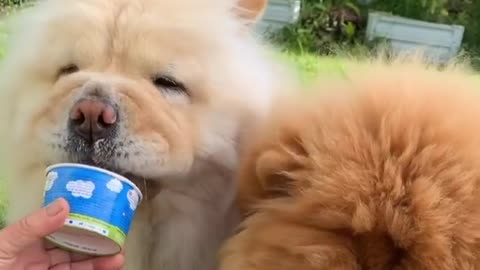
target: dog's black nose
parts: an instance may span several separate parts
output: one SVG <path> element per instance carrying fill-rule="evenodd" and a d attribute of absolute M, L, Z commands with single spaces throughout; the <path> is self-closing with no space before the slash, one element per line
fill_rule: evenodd
<path fill-rule="evenodd" d="M 79 100 L 73 107 L 69 116 L 69 124 L 74 133 L 79 136 L 90 142 L 94 142 L 110 135 L 117 122 L 117 112 L 114 107 L 107 102 L 97 98 Z"/>

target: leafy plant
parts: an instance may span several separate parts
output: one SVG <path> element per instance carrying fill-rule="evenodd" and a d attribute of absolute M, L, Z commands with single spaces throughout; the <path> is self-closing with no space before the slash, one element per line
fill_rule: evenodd
<path fill-rule="evenodd" d="M 410 18 L 437 22 L 445 19 L 448 15 L 448 8 L 449 0 L 404 0 L 400 1 L 388 0 L 376 0 L 368 7 L 380 10 L 387 11 L 400 16 L 405 16 Z"/>
<path fill-rule="evenodd" d="M 0 16 L 3 16 L 8 15 L 12 12 L 15 11 L 23 6 L 27 4 L 31 4 L 34 0 L 0 0 Z"/>
<path fill-rule="evenodd" d="M 301 14 L 299 20 L 296 24 L 287 26 L 272 36 L 273 41 L 282 44 L 289 49 L 308 52 L 325 53 L 330 53 L 334 48 L 333 44 L 353 44 L 358 37 L 360 26 L 363 23 L 360 9 L 354 0 L 304 0 Z"/>

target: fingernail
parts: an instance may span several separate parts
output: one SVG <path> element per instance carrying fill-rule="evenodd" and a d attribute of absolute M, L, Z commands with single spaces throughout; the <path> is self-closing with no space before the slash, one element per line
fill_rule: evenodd
<path fill-rule="evenodd" d="M 52 216 L 52 217 L 57 215 L 61 213 L 64 209 L 64 208 L 61 202 L 60 203 L 60 199 L 57 199 L 57 200 L 53 202 L 46 207 L 46 212 L 48 216 Z"/>

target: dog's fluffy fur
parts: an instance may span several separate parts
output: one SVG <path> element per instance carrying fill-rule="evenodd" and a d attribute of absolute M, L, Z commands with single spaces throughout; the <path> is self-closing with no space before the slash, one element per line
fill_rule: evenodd
<path fill-rule="evenodd" d="M 81 162 L 85 159 L 94 164 L 132 177 L 144 192 L 145 200 L 139 208 L 126 244 L 126 270 L 215 270 L 217 248 L 235 224 L 234 193 L 235 186 L 232 176 L 237 164 L 237 150 L 244 131 L 269 108 L 274 69 L 250 32 L 252 23 L 261 15 L 267 2 L 262 0 L 47 0 L 25 13 L 12 30 L 13 35 L 0 71 L 2 142 L 10 199 L 8 222 L 12 222 L 41 206 L 46 165 L 62 162 Z M 67 123 L 73 105 L 80 98 L 98 96 L 117 106 L 119 117 L 115 136 L 96 141 L 93 146 L 73 137 Z M 187 93 L 155 84 L 151 80 L 164 74 L 186 86 Z"/>
<path fill-rule="evenodd" d="M 247 217 L 238 234 L 231 239 L 223 250 L 220 270 L 289 270 L 294 269 L 311 270 L 358 269 L 371 270 L 404 269 L 453 270 L 480 269 L 480 80 L 475 81 L 467 71 L 452 67 L 441 71 L 408 59 L 391 63 L 380 62 L 349 71 L 348 80 L 337 83 L 325 83 L 313 97 L 307 94 L 308 101 L 298 100 L 290 104 L 278 104 L 263 127 L 254 136 L 241 167 L 239 201 Z"/>

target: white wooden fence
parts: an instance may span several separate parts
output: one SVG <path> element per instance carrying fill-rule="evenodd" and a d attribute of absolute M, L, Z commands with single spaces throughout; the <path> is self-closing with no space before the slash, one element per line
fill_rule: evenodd
<path fill-rule="evenodd" d="M 366 34 L 367 40 L 371 41 L 378 38 L 386 40 L 394 51 L 402 53 L 415 52 L 421 50 L 426 57 L 436 62 L 445 62 L 449 60 L 459 52 L 462 42 L 464 31 L 464 26 L 458 25 L 450 25 L 421 21 L 392 15 L 379 12 L 370 12 Z"/>
<path fill-rule="evenodd" d="M 257 25 L 256 29 L 258 33 L 262 34 L 278 30 L 279 29 L 288 24 L 295 23 L 298 19 L 300 14 L 301 4 L 301 0 L 269 0 L 267 8 L 264 15 L 261 20 Z"/>

